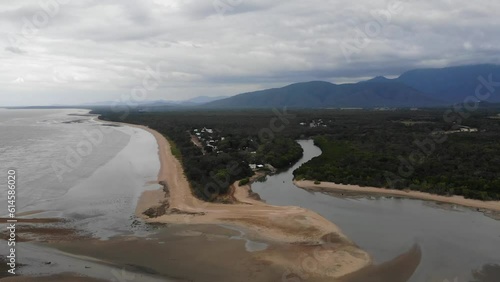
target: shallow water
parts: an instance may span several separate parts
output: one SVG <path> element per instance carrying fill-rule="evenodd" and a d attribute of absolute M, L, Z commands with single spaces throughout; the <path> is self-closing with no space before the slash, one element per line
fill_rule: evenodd
<path fill-rule="evenodd" d="M 90 258 L 75 256 L 54 250 L 47 247 L 37 245 L 37 244 L 26 243 L 21 245 L 17 248 L 17 254 L 23 258 L 23 262 L 26 266 L 22 267 L 20 272 L 24 275 L 47 276 L 62 273 L 84 273 L 86 276 L 104 279 L 108 281 L 130 281 L 153 282 L 158 282 L 173 281 L 175 280 L 167 280 L 162 277 L 157 277 L 141 273 L 133 272 L 130 267 L 117 267 L 94 261 Z"/>
<path fill-rule="evenodd" d="M 481 213 L 466 208 L 456 207 L 452 210 L 441 208 L 428 202 L 416 200 L 379 197 L 368 197 L 355 199 L 310 192 L 295 187 L 292 182 L 293 178 L 292 172 L 303 163 L 322 153 L 310 140 L 299 142 L 304 149 L 304 157 L 291 169 L 276 175 L 267 177 L 266 181 L 252 184 L 252 190 L 257 193 L 268 203 L 276 205 L 291 205 L 300 206 L 317 212 L 339 226 L 343 232 L 363 249 L 369 252 L 376 264 L 390 260 L 405 252 L 417 243 L 422 248 L 422 260 L 416 272 L 410 281 L 455 281 L 459 282 L 471 280 L 471 272 L 487 264 L 500 264 L 500 222 L 485 216 Z"/>
<path fill-rule="evenodd" d="M 135 231 L 132 226 L 134 213 L 137 200 L 143 191 L 157 188 L 156 184 L 146 184 L 156 181 L 159 168 L 158 149 L 154 137 L 146 131 L 130 127 L 112 127 L 96 120 L 96 116 L 84 116 L 89 112 L 84 110 L 0 110 L 0 150 L 2 154 L 2 161 L 0 165 L 0 173 L 4 174 L 11 168 L 16 169 L 18 179 L 16 204 L 18 212 L 43 211 L 32 217 L 62 217 L 71 220 L 73 225 L 92 233 L 97 237 L 102 238 Z M 0 201 L 0 215 L 6 216 L 7 211 L 7 201 Z M 6 189 L 2 186 L 0 192 L 0 199 L 6 199 Z"/>
<path fill-rule="evenodd" d="M 247 234 L 242 230 L 239 228 L 235 226 L 225 225 L 218 225 L 221 227 L 231 230 L 239 232 L 239 235 L 235 235 L 230 237 L 230 239 L 235 240 L 244 240 L 245 242 L 245 247 L 246 251 L 250 253 L 262 251 L 267 249 L 269 245 L 268 243 L 260 242 L 251 240 L 247 238 Z"/>
<path fill-rule="evenodd" d="M 27 217 L 59 217 L 69 220 L 67 227 L 90 233 L 96 238 L 107 239 L 113 236 L 130 234 L 139 235 L 151 234 L 141 225 L 136 225 L 134 216 L 137 200 L 143 191 L 161 188 L 156 184 L 147 184 L 156 181 L 160 165 L 158 155 L 158 148 L 155 138 L 146 131 L 130 127 L 113 127 L 101 122 L 94 116 L 89 116 L 87 110 L 12 110 L 0 109 L 0 151 L 2 158 L 0 164 L 0 173 L 6 175 L 8 169 L 17 170 L 17 214 L 35 212 Z M 60 253 L 52 249 L 30 243 L 19 243 L 17 249 L 18 262 L 26 265 L 18 271 L 25 275 L 41 275 L 68 272 L 82 273 L 88 276 L 116 281 L 124 281 L 132 276 L 137 281 L 168 281 L 164 278 L 157 278 L 139 273 L 135 273 Z M 7 216 L 7 200 L 5 181 L 1 181 L 0 190 L 0 208 L 0 216 Z M 7 253 L 7 244 L 1 243 L 0 250 L 2 254 Z"/>

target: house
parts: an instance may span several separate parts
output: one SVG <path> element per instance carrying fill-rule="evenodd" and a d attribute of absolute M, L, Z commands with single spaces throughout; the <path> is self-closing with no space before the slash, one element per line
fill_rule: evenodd
<path fill-rule="evenodd" d="M 206 132 L 210 134 L 213 134 L 213 129 L 205 128 L 203 128 L 202 132 Z"/>
<path fill-rule="evenodd" d="M 477 128 L 473 128 L 466 126 L 460 126 L 459 128 L 460 132 L 478 132 L 478 129 Z"/>

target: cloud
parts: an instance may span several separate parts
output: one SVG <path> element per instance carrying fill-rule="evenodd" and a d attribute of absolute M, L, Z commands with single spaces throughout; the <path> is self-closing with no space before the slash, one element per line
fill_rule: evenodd
<path fill-rule="evenodd" d="M 333 82 L 354 81 L 378 75 L 392 76 L 413 68 L 479 63 L 499 63 L 500 37 L 496 29 L 500 24 L 496 11 L 500 10 L 500 3 L 488 0 L 468 1 L 463 0 L 401 1 L 401 11 L 387 15 L 389 1 L 381 0 L 347 2 L 338 0 L 275 0 L 212 0 L 206 1 L 184 0 L 95 0 L 69 1 L 49 17 L 49 21 L 32 36 L 23 38 L 23 27 L 35 14 L 46 10 L 32 1 L 20 0 L 16 1 L 3 1 L 0 5 L 0 51 L 0 97 L 0 106 L 6 101 L 17 101 L 21 105 L 29 96 L 32 104 L 74 103 L 118 99 L 143 81 L 148 68 L 154 68 L 161 61 L 162 80 L 157 90 L 150 91 L 147 98 L 172 100 L 204 95 L 227 95 L 308 80 L 327 80 Z M 345 56 L 342 46 L 347 43 L 355 47 L 348 61 Z M 13 34 L 19 39 L 15 44 L 9 40 Z M 11 83 L 19 78 L 25 78 L 24 83 Z M 46 3 L 59 0 L 43 0 Z"/>
<path fill-rule="evenodd" d="M 16 54 L 26 54 L 26 51 L 21 50 L 19 47 L 11 46 L 7 46 L 9 47 L 5 47 L 5 50 Z"/>
<path fill-rule="evenodd" d="M 25 78 L 19 77 L 12 82 L 12 83 L 17 84 L 21 84 L 25 82 L 24 79 Z"/>

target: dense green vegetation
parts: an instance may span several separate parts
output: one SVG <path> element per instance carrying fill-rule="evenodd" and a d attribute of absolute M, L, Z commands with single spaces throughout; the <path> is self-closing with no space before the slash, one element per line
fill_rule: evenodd
<path fill-rule="evenodd" d="M 248 177 L 244 179 L 239 182 L 239 186 L 241 186 L 246 185 L 250 183 L 250 179 Z"/>
<path fill-rule="evenodd" d="M 255 161 L 261 163 L 267 163 L 271 165 L 276 168 L 285 168 L 291 165 L 302 157 L 303 153 L 303 149 L 292 139 L 288 138 L 283 138 L 275 138 L 265 143 L 258 149 L 256 154 Z"/>
<path fill-rule="evenodd" d="M 407 188 L 441 194 L 456 194 L 479 199 L 500 199 L 500 125 L 499 110 L 495 108 L 485 108 L 461 117 L 457 115 L 444 115 L 448 109 L 411 111 L 407 110 L 391 111 L 345 110 L 296 110 L 287 112 L 283 110 L 223 111 L 198 111 L 143 113 L 133 112 L 124 119 L 117 114 L 100 110 L 104 119 L 147 125 L 167 136 L 175 143 L 188 178 L 196 195 L 202 199 L 213 200 L 226 193 L 230 183 L 249 177 L 253 174 L 249 164 L 270 164 L 276 168 L 285 168 L 296 162 L 302 155 L 302 150 L 294 140 L 298 139 L 315 138 L 315 142 L 323 151 L 323 155 L 305 164 L 295 172 L 296 177 L 320 181 L 328 181 L 379 187 Z M 200 138 L 210 139 L 215 147 L 205 146 L 203 151 L 192 143 L 191 137 L 204 128 L 210 128 L 213 134 L 202 133 Z M 455 132 L 460 124 L 478 130 L 478 132 Z"/>
<path fill-rule="evenodd" d="M 500 135 L 500 121 L 474 116 L 468 123 L 486 131 L 471 133 L 439 134 L 430 133 L 433 127 L 445 125 L 438 122 L 428 123 L 416 123 L 412 122 L 396 123 L 390 120 L 384 122 L 366 134 L 359 130 L 348 138 L 343 134 L 335 134 L 319 136 L 314 139 L 316 145 L 322 149 L 322 155 L 313 159 L 296 170 L 294 174 L 297 179 L 304 179 L 367 186 L 417 190 L 442 195 L 462 195 L 468 198 L 487 200 L 500 200 L 500 144 L 497 140 Z M 441 144 L 429 140 L 445 141 Z M 358 125 L 365 129 L 367 125 Z"/>
<path fill-rule="evenodd" d="M 417 107 L 441 105 L 446 104 L 441 101 L 431 98 L 413 88 L 396 81 L 386 80 L 387 81 L 367 82 L 352 84 L 346 84 L 338 85 L 322 81 L 316 81 L 292 84 L 281 88 L 276 88 L 242 94 L 221 100 L 212 102 L 203 107 L 221 109 L 248 108 L 260 108 L 279 107 L 283 105 L 295 108 L 322 108 L 326 107 L 335 108 L 358 107 L 370 108 L 379 107 Z"/>
<path fill-rule="evenodd" d="M 326 137 L 322 136 L 314 139 L 315 145 L 322 149 L 322 155 L 313 159 L 299 168 L 294 172 L 294 176 L 298 179 L 308 179 L 346 184 L 357 184 L 365 186 L 369 186 L 382 187 L 386 185 L 385 176 L 386 171 L 398 171 L 398 160 L 394 157 L 390 158 L 381 153 L 371 150 L 362 150 L 360 146 L 355 146 L 352 142 L 346 141 L 338 141 L 331 137 Z"/>
<path fill-rule="evenodd" d="M 261 130 L 269 127 L 269 123 L 273 116 L 273 112 L 242 113 L 232 112 L 194 112 L 132 113 L 123 120 L 119 114 L 108 111 L 98 110 L 104 120 L 117 121 L 145 125 L 165 135 L 173 145 L 172 152 L 182 162 L 185 173 L 192 187 L 194 194 L 201 199 L 211 201 L 217 201 L 223 199 L 230 185 L 239 180 L 246 179 L 254 174 L 249 164 L 262 165 L 269 164 L 278 169 L 285 168 L 293 164 L 301 158 L 303 151 L 299 144 L 292 138 L 283 134 L 273 133 L 272 138 L 262 137 Z M 203 149 L 196 146 L 191 140 L 198 132 Z"/>

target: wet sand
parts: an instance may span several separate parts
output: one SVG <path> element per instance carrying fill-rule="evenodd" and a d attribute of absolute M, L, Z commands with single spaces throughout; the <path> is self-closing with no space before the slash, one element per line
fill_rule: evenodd
<path fill-rule="evenodd" d="M 64 226 L 51 226 L 29 225 L 22 225 L 18 224 L 16 227 L 16 241 L 20 243 L 23 242 L 52 242 L 74 240 L 79 240 L 83 238 L 90 238 L 90 235 L 78 230 Z M 4 231 L 1 234 L 2 238 L 6 238 L 8 233 Z"/>
<path fill-rule="evenodd" d="M 350 282 L 401 282 L 408 281 L 412 276 L 419 265 L 422 257 L 422 252 L 419 246 L 415 246 L 404 254 L 390 261 L 377 266 L 370 266 L 358 272 L 346 276 L 341 279 L 341 281 Z"/>
<path fill-rule="evenodd" d="M 347 185 L 325 182 L 321 182 L 321 184 L 316 184 L 312 181 L 294 181 L 294 184 L 298 187 L 307 190 L 317 192 L 336 192 L 367 194 L 372 194 L 386 196 L 392 196 L 431 201 L 442 203 L 458 205 L 472 208 L 488 210 L 498 212 L 500 212 L 500 201 L 483 201 L 470 199 L 466 199 L 461 196 L 450 196 L 452 197 L 436 195 L 417 191 L 410 191 L 389 189 L 372 187 L 362 187 L 355 185 Z"/>
<path fill-rule="evenodd" d="M 169 281 L 198 281 L 202 282 L 223 281 L 239 281 L 246 282 L 269 281 L 354 282 L 369 281 L 406 282 L 416 269 L 420 261 L 421 254 L 418 246 L 391 261 L 378 266 L 369 266 L 357 272 L 335 279 L 328 276 L 334 275 L 345 261 L 331 261 L 328 253 L 335 252 L 343 245 L 342 240 L 333 234 L 325 239 L 326 245 L 281 244 L 269 241 L 266 249 L 257 251 L 249 249 L 245 239 L 239 236 L 239 232 L 215 225 L 175 225 L 163 229 L 156 234 L 147 238 L 133 237 L 114 238 L 109 241 L 65 242 L 50 244 L 50 246 L 65 252 L 95 258 L 101 261 L 129 271 L 139 271 L 160 277 L 169 277 Z M 326 275 L 324 266 L 328 266 L 327 271 L 331 275 Z"/>
<path fill-rule="evenodd" d="M 96 279 L 87 277 L 83 277 L 76 274 L 66 273 L 68 274 L 61 274 L 49 276 L 41 277 L 10 277 L 2 279 L 0 281 L 5 282 L 51 282 L 55 281 L 60 282 L 107 282 L 104 280 Z"/>
<path fill-rule="evenodd" d="M 65 220 L 60 218 L 19 218 L 19 217 L 16 219 L 18 224 L 19 223 L 60 223 L 65 222 Z M 4 224 L 8 223 L 9 218 L 0 218 L 0 224 Z"/>
<path fill-rule="evenodd" d="M 245 240 L 237 239 L 231 239 L 239 235 L 239 232 L 234 231 L 214 225 L 198 225 L 182 226 L 178 225 L 165 228 L 158 233 L 147 238 L 133 237 L 114 238 L 109 241 L 70 242 L 62 242 L 50 245 L 64 252 L 92 257 L 132 271 L 139 271 L 158 276 L 169 277 L 176 280 L 185 281 L 278 281 L 285 269 L 260 259 L 257 254 L 248 252 L 245 246 Z"/>

